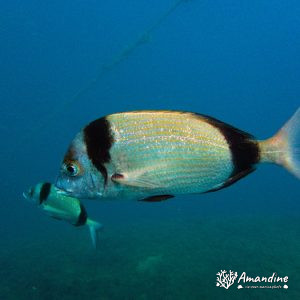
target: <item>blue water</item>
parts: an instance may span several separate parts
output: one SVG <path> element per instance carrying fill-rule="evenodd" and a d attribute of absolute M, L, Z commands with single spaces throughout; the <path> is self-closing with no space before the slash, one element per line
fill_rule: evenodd
<path fill-rule="evenodd" d="M 251 133 L 261 139 L 269 137 L 290 117 L 300 104 L 300 1 L 259 0 L 247 1 L 183 1 L 170 14 L 166 15 L 175 0 L 156 1 L 124 1 L 67 0 L 63 1 L 11 0 L 0 2 L 0 35 L 1 163 L 0 278 L 0 299 L 135 299 L 190 300 L 199 299 L 300 299 L 300 182 L 283 169 L 270 165 L 259 166 L 258 170 L 233 186 L 218 192 L 204 195 L 182 196 L 160 203 L 123 202 L 121 198 L 115 202 L 83 201 L 90 216 L 104 224 L 100 247 L 94 252 L 86 227 L 81 229 L 51 219 L 22 198 L 22 192 L 29 186 L 42 181 L 54 181 L 64 153 L 73 136 L 87 123 L 101 116 L 115 112 L 142 109 L 175 109 L 193 111 L 213 116 Z M 280 276 L 288 276 L 288 289 L 237 289 L 237 282 L 227 290 L 216 286 L 216 273 L 222 270 L 231 270 L 251 276 L 271 276 L 274 271 Z M 142 43 L 137 42 L 142 35 Z"/>

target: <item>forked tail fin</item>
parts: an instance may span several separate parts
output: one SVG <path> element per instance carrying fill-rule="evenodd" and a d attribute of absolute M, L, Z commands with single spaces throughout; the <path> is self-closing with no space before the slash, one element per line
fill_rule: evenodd
<path fill-rule="evenodd" d="M 98 238 L 98 234 L 100 229 L 102 229 L 103 225 L 99 223 L 88 218 L 86 224 L 89 228 L 90 233 L 92 241 L 94 248 L 97 248 Z"/>
<path fill-rule="evenodd" d="M 284 167 L 297 177 L 300 179 L 300 107 L 297 110 L 288 122 L 272 137 L 266 140 L 259 142 L 260 146 L 261 158 L 261 162 L 268 162 L 275 163 Z"/>

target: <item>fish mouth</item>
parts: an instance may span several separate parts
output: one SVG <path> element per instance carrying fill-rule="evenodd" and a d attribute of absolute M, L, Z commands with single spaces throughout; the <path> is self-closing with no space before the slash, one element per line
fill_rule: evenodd
<path fill-rule="evenodd" d="M 59 192 L 68 196 L 77 198 L 82 199 L 82 198 L 89 199 L 95 198 L 95 191 L 98 191 L 96 178 L 93 174 L 89 174 L 84 177 L 81 177 L 76 179 L 67 177 L 63 175 L 59 175 L 56 180 L 54 185 Z"/>
<path fill-rule="evenodd" d="M 57 193 L 64 196 L 71 196 L 73 192 L 72 190 L 68 190 L 59 188 L 60 187 L 55 186 L 56 190 L 56 194 Z"/>
<path fill-rule="evenodd" d="M 34 187 L 30 187 L 27 191 L 23 192 L 23 194 L 22 194 L 25 199 L 28 200 L 32 199 L 32 198 L 34 194 L 34 189 L 35 191 Z"/>
<path fill-rule="evenodd" d="M 73 190 L 72 188 L 68 187 L 70 184 L 70 183 L 69 179 L 65 179 L 65 178 L 58 177 L 54 185 L 56 189 L 56 191 L 62 194 L 68 195 L 72 194 Z"/>
<path fill-rule="evenodd" d="M 28 201 L 30 202 L 34 201 L 33 202 L 35 201 L 33 196 L 33 192 L 32 188 L 30 189 L 29 190 L 22 193 L 23 197 Z"/>
<path fill-rule="evenodd" d="M 78 180 L 71 179 L 67 177 L 60 175 L 56 180 L 55 184 L 56 190 L 60 193 L 65 195 L 66 196 L 78 198 L 82 199 L 83 198 L 94 198 L 94 193 L 93 195 L 92 191 L 96 190 L 96 183 L 93 174 L 90 174 L 84 178 L 81 178 Z"/>

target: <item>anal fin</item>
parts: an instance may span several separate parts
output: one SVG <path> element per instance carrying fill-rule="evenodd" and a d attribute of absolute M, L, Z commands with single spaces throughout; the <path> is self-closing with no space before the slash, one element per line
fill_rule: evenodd
<path fill-rule="evenodd" d="M 228 187 L 239 180 L 246 176 L 256 170 L 255 169 L 253 166 L 252 168 L 250 168 L 240 172 L 233 176 L 229 178 L 229 179 L 219 186 L 211 189 L 203 193 L 205 193 L 214 192 L 224 188 Z"/>
<path fill-rule="evenodd" d="M 158 202 L 166 200 L 171 198 L 175 198 L 174 197 L 173 195 L 154 195 L 156 196 L 151 196 L 140 200 L 138 201 L 151 202 Z"/>

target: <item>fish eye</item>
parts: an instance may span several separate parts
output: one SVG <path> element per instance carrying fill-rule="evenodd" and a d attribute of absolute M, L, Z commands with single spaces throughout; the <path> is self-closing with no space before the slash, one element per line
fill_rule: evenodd
<path fill-rule="evenodd" d="M 80 167 L 78 163 L 74 162 L 69 162 L 64 164 L 64 169 L 67 174 L 71 176 L 75 176 L 79 175 L 80 171 Z"/>

